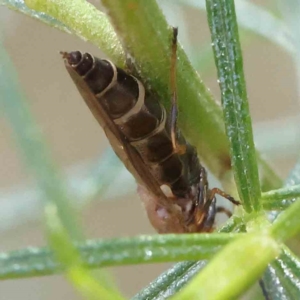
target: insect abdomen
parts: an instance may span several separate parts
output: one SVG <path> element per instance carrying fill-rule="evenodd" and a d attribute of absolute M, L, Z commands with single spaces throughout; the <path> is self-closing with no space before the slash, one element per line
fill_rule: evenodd
<path fill-rule="evenodd" d="M 189 192 L 191 185 L 198 182 L 199 178 L 198 176 L 200 168 L 196 153 L 194 148 L 188 144 L 181 137 L 181 141 L 186 147 L 186 152 L 182 155 L 175 153 L 172 144 L 168 127 L 165 109 L 149 94 L 146 98 L 144 86 L 139 80 L 120 69 L 110 62 L 96 58 L 87 53 L 82 55 L 79 51 L 68 53 L 67 58 L 69 64 L 84 80 L 102 106 L 129 143 L 136 149 L 140 156 L 160 185 L 166 184 L 170 186 L 174 195 L 181 196 Z"/>

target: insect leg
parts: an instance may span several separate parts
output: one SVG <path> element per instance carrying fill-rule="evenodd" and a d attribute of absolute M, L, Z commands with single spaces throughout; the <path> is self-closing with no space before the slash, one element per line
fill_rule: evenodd
<path fill-rule="evenodd" d="M 211 199 L 215 197 L 215 194 L 217 194 L 228 200 L 234 204 L 236 205 L 240 205 L 241 203 L 233 198 L 233 197 L 223 191 L 218 188 L 214 188 L 210 190 L 210 196 L 209 196 Z"/>
<path fill-rule="evenodd" d="M 216 209 L 216 213 L 224 213 L 230 218 L 232 215 L 231 211 L 227 209 L 224 207 L 218 206 Z"/>

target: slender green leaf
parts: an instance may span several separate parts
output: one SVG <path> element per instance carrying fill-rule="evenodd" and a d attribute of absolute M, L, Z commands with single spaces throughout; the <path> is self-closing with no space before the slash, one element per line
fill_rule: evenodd
<path fill-rule="evenodd" d="M 298 163 L 293 170 L 287 180 L 285 187 L 277 190 L 273 190 L 262 194 L 262 201 L 263 205 L 266 210 L 280 210 L 285 209 L 291 205 L 296 199 L 292 198 L 299 197 L 300 189 L 300 185 L 298 184 L 300 181 L 300 163 Z"/>
<path fill-rule="evenodd" d="M 284 268 L 283 263 L 288 267 L 285 268 L 289 269 L 290 273 L 289 275 L 288 273 L 285 275 L 289 276 L 292 276 L 292 274 L 298 278 L 291 278 L 291 280 L 293 280 L 297 279 L 298 283 L 300 280 L 300 261 L 298 257 L 293 253 L 285 246 L 284 245 L 282 255 L 280 256 L 279 263 L 284 272 Z M 298 286 L 299 287 L 300 289 L 300 286 Z"/>
<path fill-rule="evenodd" d="M 25 4 L 24 0 L 0 0 L 0 5 L 4 5 L 10 9 L 26 15 L 30 17 L 38 20 L 50 26 L 58 29 L 65 32 L 70 33 L 73 31 L 65 25 L 65 24 L 46 14 L 42 12 L 38 12 L 31 9 Z"/>
<path fill-rule="evenodd" d="M 206 261 L 190 262 L 186 262 L 178 263 L 172 268 L 162 274 L 154 281 L 148 285 L 148 286 L 133 297 L 132 300 L 159 300 L 166 299 L 175 294 L 188 282 L 202 269 L 206 266 Z"/>
<path fill-rule="evenodd" d="M 262 204 L 265 211 L 278 211 L 276 212 L 282 211 L 286 209 L 290 206 L 291 202 L 292 201 L 285 200 L 287 199 L 280 201 L 272 199 L 262 199 Z"/>
<path fill-rule="evenodd" d="M 300 197 L 300 185 L 296 185 L 294 186 L 289 186 L 281 189 L 269 191 L 262 194 L 262 203 L 264 207 L 270 210 L 275 210 L 280 207 L 281 208 L 286 208 L 291 204 L 290 201 L 285 201 L 292 199 L 296 197 Z"/>
<path fill-rule="evenodd" d="M 292 254 L 286 247 L 284 250 L 278 259 L 277 259 L 269 265 L 267 270 L 264 275 L 263 279 L 265 292 L 270 299 L 278 300 L 285 299 L 298 299 L 300 292 L 300 263 L 299 259 Z"/>
<path fill-rule="evenodd" d="M 207 1 L 207 6 L 208 20 L 211 33 L 216 64 L 218 71 L 219 83 L 221 91 L 225 125 L 230 144 L 232 161 L 235 179 L 239 193 L 241 199 L 247 212 L 249 212 L 253 209 L 257 211 L 261 206 L 259 201 L 260 195 L 260 188 L 252 130 L 251 121 L 249 111 L 243 67 L 242 54 L 239 39 L 234 6 L 234 2 L 231 0 L 226 1 L 222 0 L 215 0 L 211 1 Z"/>
<path fill-rule="evenodd" d="M 89 41 L 98 46 L 101 50 L 109 55 L 119 66 L 124 67 L 125 63 L 125 56 L 119 40 L 116 34 L 110 24 L 106 15 L 97 10 L 95 7 L 86 1 L 82 0 L 66 0 L 62 1 L 58 0 L 25 0 L 25 3 L 32 9 L 39 12 L 42 12 L 50 16 L 63 23 L 70 28 L 72 28 L 72 32 L 81 38 Z"/>
<path fill-rule="evenodd" d="M 281 278 L 280 282 L 281 282 L 282 286 L 287 290 L 290 295 L 291 299 L 297 299 L 298 296 L 299 298 L 300 292 L 300 262 L 298 258 L 297 258 L 291 253 L 287 250 L 285 250 L 279 258 L 274 261 L 271 265 L 274 267 Z"/>
<path fill-rule="evenodd" d="M 266 235 L 258 234 L 252 235 L 248 235 L 233 242 L 228 245 L 214 257 L 210 263 L 198 274 L 194 278 L 185 288 L 173 297 L 173 299 L 212 299 L 216 300 L 233 299 L 237 297 L 255 282 L 265 269 L 268 263 L 276 257 L 280 252 L 280 247 L 273 239 Z M 218 288 L 214 288 L 217 281 Z"/>
<path fill-rule="evenodd" d="M 108 240 L 92 240 L 78 245 L 77 248 L 80 252 L 83 265 L 89 268 L 97 268 L 105 266 L 111 266 L 144 263 L 152 263 L 172 261 L 204 259 L 209 259 L 229 242 L 234 239 L 240 237 L 240 234 L 212 234 L 168 235 L 142 236 L 133 238 L 123 238 Z M 30 248 L 21 250 L 0 254 L 0 279 L 17 278 L 46 275 L 62 272 L 66 268 L 55 259 L 53 252 L 46 248 Z M 69 260 L 70 251 L 62 253 L 68 255 L 64 260 Z M 60 244 L 64 243 L 63 239 Z"/>
<path fill-rule="evenodd" d="M 262 278 L 263 278 L 260 282 L 260 286 L 266 300 L 287 300 L 291 299 L 289 294 L 287 290 L 283 287 L 281 283 L 282 277 L 278 274 L 276 269 L 274 268 L 272 264 L 270 264 L 267 268 Z"/>

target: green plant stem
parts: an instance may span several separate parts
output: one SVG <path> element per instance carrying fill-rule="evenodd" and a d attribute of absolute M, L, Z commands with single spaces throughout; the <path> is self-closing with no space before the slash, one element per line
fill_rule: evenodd
<path fill-rule="evenodd" d="M 100 12 L 92 5 L 86 1 L 82 0 L 66 0 L 62 1 L 58 0 L 25 0 L 25 3 L 31 8 L 37 11 L 41 11 L 53 17 L 57 20 L 65 24 L 68 27 L 73 29 L 71 31 L 83 39 L 91 42 L 101 49 L 103 52 L 108 53 L 115 63 L 121 67 L 125 67 L 125 55 L 119 40 L 105 14 Z"/>
<path fill-rule="evenodd" d="M 241 49 L 239 39 L 238 30 L 233 0 L 213 0 L 211 1 L 206 1 L 208 20 L 212 38 L 215 61 L 218 70 L 218 74 L 226 130 L 228 138 L 229 138 L 234 175 L 240 197 L 246 211 L 250 212 L 253 210 L 259 211 L 261 207 L 259 200 L 260 196 L 260 188 L 257 163 L 252 131 L 251 119 L 249 111 L 245 81 L 243 69 L 243 62 Z"/>
<path fill-rule="evenodd" d="M 265 269 L 268 263 L 280 254 L 280 246 L 271 238 L 267 235 L 257 233 L 254 235 L 248 235 L 234 241 L 228 245 L 218 254 L 211 261 L 200 273 L 196 275 L 190 283 L 171 299 L 177 300 L 194 299 L 212 299 L 216 300 L 233 299 L 237 297 L 255 282 Z"/>
<path fill-rule="evenodd" d="M 108 266 L 114 266 L 145 263 L 154 263 L 172 261 L 204 259 L 208 259 L 212 257 L 228 243 L 232 240 L 242 236 L 239 234 L 212 234 L 168 235 L 142 236 L 133 238 L 123 238 L 99 241 L 95 240 L 86 242 L 78 245 L 77 249 L 79 250 L 82 261 L 82 265 L 90 269 Z M 62 272 L 66 268 L 55 259 L 53 252 L 46 248 L 30 248 L 23 250 L 0 254 L 0 279 L 19 278 L 34 276 L 48 275 Z M 64 252 L 68 257 L 61 257 L 60 260 L 69 261 L 71 250 Z M 65 237 L 59 237 L 61 246 L 66 241 Z M 18 264 L 18 269 L 13 268 Z M 64 249 L 68 248 L 67 244 Z"/>

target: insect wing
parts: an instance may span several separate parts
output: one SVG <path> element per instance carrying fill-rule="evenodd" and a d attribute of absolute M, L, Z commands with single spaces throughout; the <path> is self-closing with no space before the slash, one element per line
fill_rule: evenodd
<path fill-rule="evenodd" d="M 66 68 L 80 93 L 83 98 L 96 119 L 103 129 L 115 152 L 136 179 L 138 183 L 147 188 L 156 198 L 158 203 L 168 205 L 168 200 L 161 190 L 159 185 L 150 172 L 135 149 L 132 147 L 119 130 L 95 96 L 89 88 L 81 76 L 77 74 L 71 66 L 65 61 Z"/>

